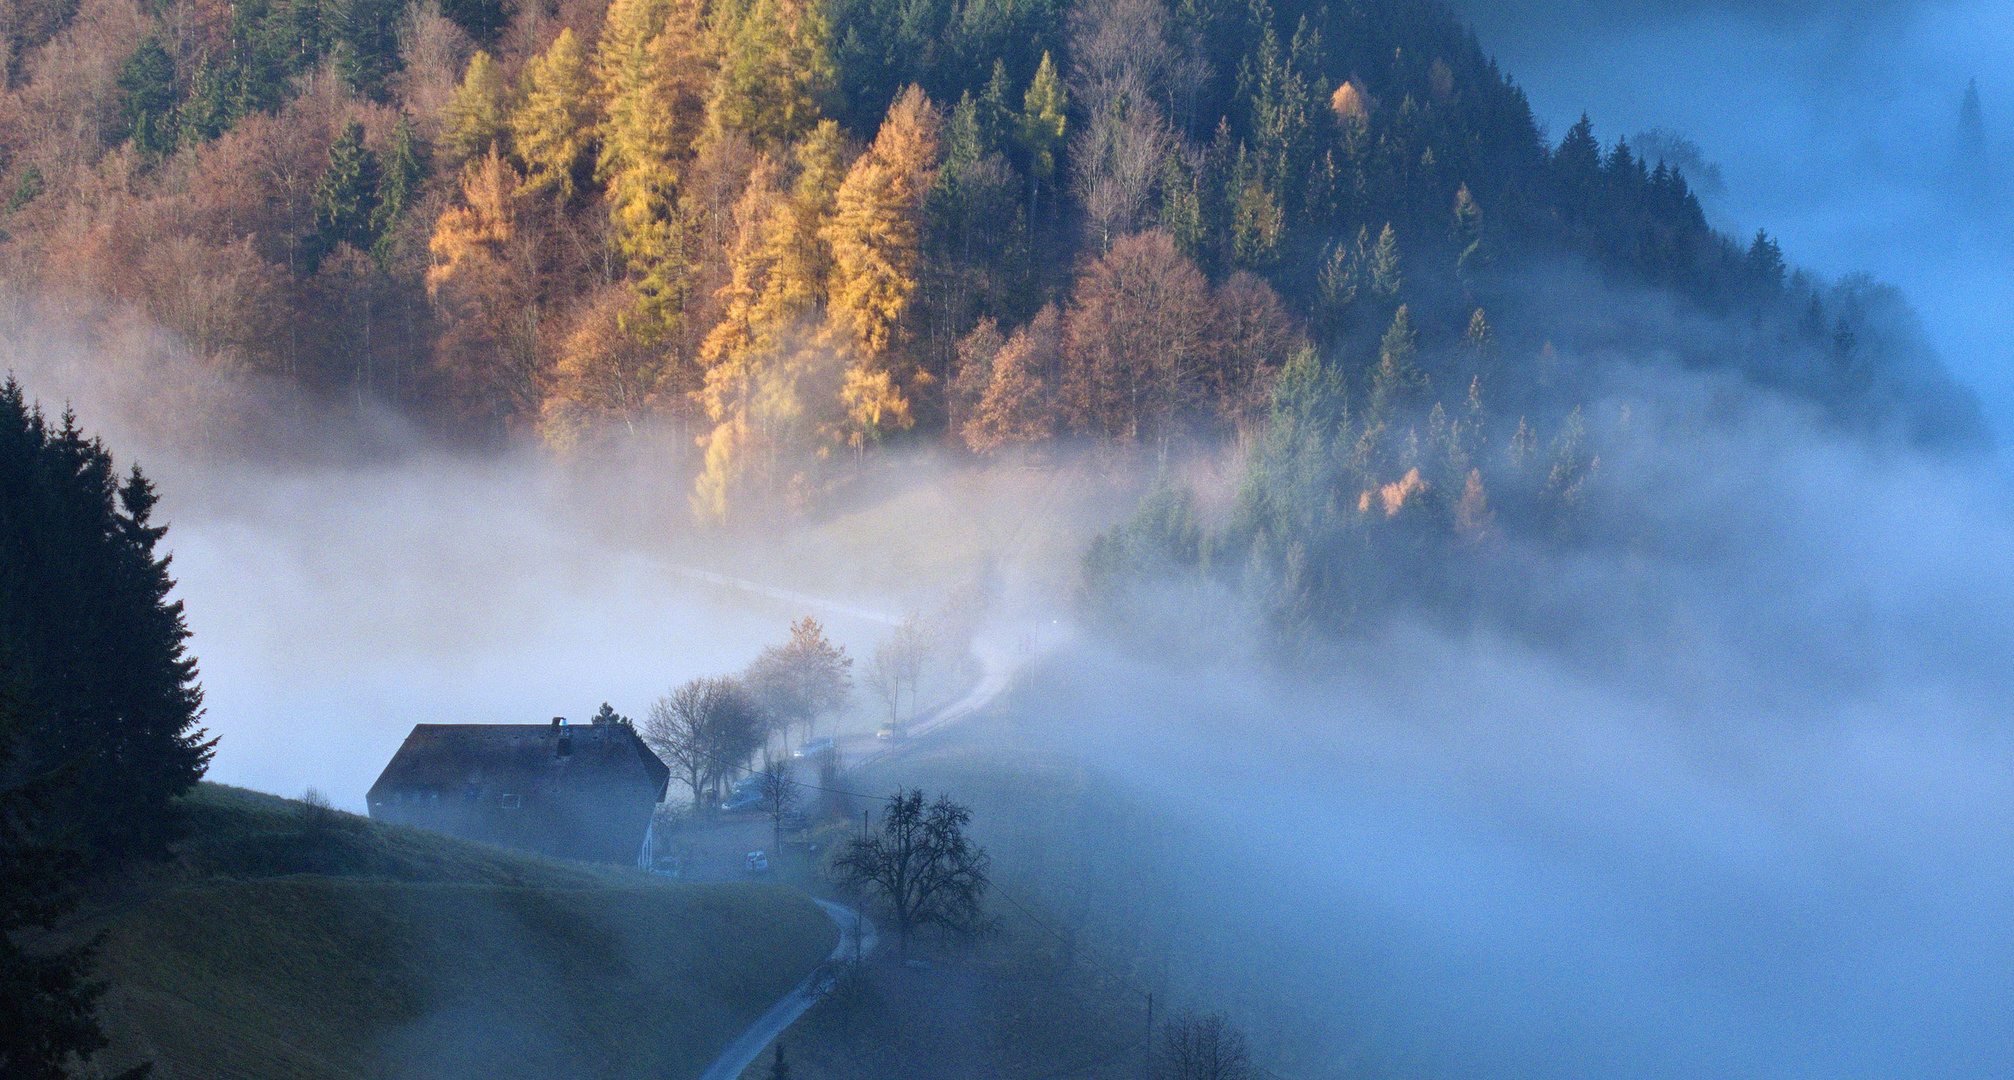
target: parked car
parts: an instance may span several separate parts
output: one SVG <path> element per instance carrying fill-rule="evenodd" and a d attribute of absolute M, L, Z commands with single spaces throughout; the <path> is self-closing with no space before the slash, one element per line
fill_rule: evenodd
<path fill-rule="evenodd" d="M 733 792 L 737 794 L 752 790 L 760 790 L 766 778 L 763 773 L 752 773 L 735 782 L 732 788 Z"/>
<path fill-rule="evenodd" d="M 796 758 L 812 758 L 832 753 L 836 747 L 832 737 L 827 736 L 810 740 L 802 744 L 794 750 L 792 756 Z"/>
<path fill-rule="evenodd" d="M 753 874 L 761 874 L 769 872 L 770 864 L 765 851 L 757 850 L 748 853 L 745 858 L 745 864 L 747 872 Z"/>
<path fill-rule="evenodd" d="M 764 793 L 758 789 L 734 792 L 720 807 L 720 811 L 729 813 L 760 809 L 765 802 Z"/>
<path fill-rule="evenodd" d="M 882 740 L 896 740 L 904 737 L 903 727 L 894 721 L 890 720 L 882 722 L 876 733 L 876 738 Z"/>

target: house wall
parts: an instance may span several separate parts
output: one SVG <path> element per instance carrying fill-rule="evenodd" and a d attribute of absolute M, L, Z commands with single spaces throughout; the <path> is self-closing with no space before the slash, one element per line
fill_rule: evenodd
<path fill-rule="evenodd" d="M 655 791 L 633 784 L 572 784 L 542 792 L 477 791 L 469 794 L 397 790 L 369 807 L 372 818 L 422 828 L 470 840 L 566 858 L 615 863 L 634 863 L 641 848 L 655 805 Z"/>

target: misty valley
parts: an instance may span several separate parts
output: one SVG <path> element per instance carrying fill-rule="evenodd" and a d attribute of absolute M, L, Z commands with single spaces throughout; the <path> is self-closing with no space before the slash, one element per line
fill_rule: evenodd
<path fill-rule="evenodd" d="M 635 1080 L 1179 1080 L 2003 1077 L 2014 1057 L 2014 559 L 2009 178 L 2014 9 L 2002 1 L 1600 4 L 1577 0 L 133 0 L 0 0 L 0 1076 L 25 1080 Z"/>

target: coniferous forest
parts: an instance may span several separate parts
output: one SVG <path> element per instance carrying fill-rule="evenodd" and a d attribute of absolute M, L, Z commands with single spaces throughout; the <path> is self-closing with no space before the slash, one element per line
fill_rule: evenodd
<path fill-rule="evenodd" d="M 1921 343 L 1899 294 L 1862 277 L 1824 283 L 1794 270 L 1766 232 L 1741 240 L 1714 231 L 1682 172 L 1580 122 L 1554 137 L 1540 127 L 1520 90 L 1447 10 L 1427 0 L 911 0 L 23 0 L 7 10 L 0 120 L 0 268 L 17 304 L 141 315 L 167 327 L 217 370 L 268 378 L 329 401 L 385 403 L 444 438 L 480 446 L 535 439 L 558 454 L 583 454 L 644 424 L 671 428 L 697 445 L 689 500 L 701 521 L 736 522 L 757 507 L 812 506 L 873 452 L 913 444 L 984 456 L 1060 446 L 1242 446 L 1247 464 L 1235 522 L 1205 530 L 1173 489 L 1089 556 L 1093 584 L 1151 565 L 1263 567 L 1301 617 L 1330 623 L 1382 594 L 1461 589 L 1363 575 L 1364 551 L 1471 543 L 1493 532 L 1572 541 L 1611 419 L 1588 411 L 1617 358 L 1649 356 L 1789 395 L 1847 432 L 1958 448 L 1985 440 L 1977 409 Z"/>

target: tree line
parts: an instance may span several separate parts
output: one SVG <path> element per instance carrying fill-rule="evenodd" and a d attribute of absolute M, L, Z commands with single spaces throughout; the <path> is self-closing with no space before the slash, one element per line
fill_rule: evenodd
<path fill-rule="evenodd" d="M 697 677 L 656 698 L 645 714 L 638 733 L 693 796 L 695 809 L 718 801 L 728 782 L 749 769 L 751 761 L 778 739 L 787 751 L 791 734 L 807 739 L 817 720 L 846 710 L 855 688 L 854 661 L 843 646 L 832 645 L 818 620 L 808 616 L 795 621 L 785 642 L 767 647 L 740 674 Z M 912 612 L 881 638 L 860 676 L 892 725 L 914 716 L 920 687 L 928 667 L 960 640 L 961 629 L 950 614 L 929 618 Z M 779 794 L 768 808 L 779 817 L 790 808 L 781 804 L 781 784 L 768 785 Z"/>
<path fill-rule="evenodd" d="M 697 441 L 691 502 L 702 519 L 732 520 L 748 507 L 814 501 L 877 444 L 927 441 L 981 454 L 1075 438 L 1119 444 L 1254 438 L 1269 420 L 1273 380 L 1306 348 L 1342 372 L 1357 396 L 1376 394 L 1393 334 L 1416 342 L 1397 383 L 1421 426 L 1434 403 L 1455 414 L 1474 388 L 1496 410 L 1560 424 L 1586 390 L 1582 379 L 1544 380 L 1540 360 L 1572 312 L 1530 281 L 1534 270 L 1565 261 L 1610 284 L 1663 291 L 1703 314 L 1754 328 L 1739 348 L 1711 351 L 1665 336 L 1653 342 L 1856 414 L 1907 394 L 1860 286 L 1833 288 L 1791 271 L 1766 233 L 1741 243 L 1713 232 L 1684 173 L 1668 138 L 1601 143 L 1587 118 L 1550 142 L 1518 89 L 1446 10 L 1426 0 L 1201 4 L 1183 0 L 551 0 L 267 0 L 144 11 L 127 0 L 23 0 L 0 28 L 12 48 L 0 110 L 0 266 L 22 288 L 115 297 L 175 329 L 207 360 L 362 401 L 387 401 L 469 440 L 537 437 L 561 453 L 584 453 L 643 424 L 668 425 Z M 1479 340 L 1501 361 L 1470 371 L 1436 365 Z"/>

